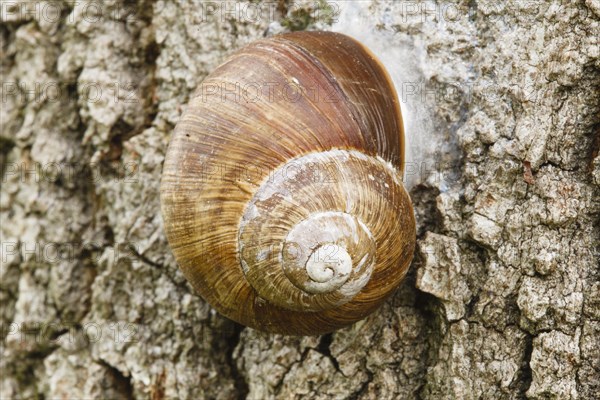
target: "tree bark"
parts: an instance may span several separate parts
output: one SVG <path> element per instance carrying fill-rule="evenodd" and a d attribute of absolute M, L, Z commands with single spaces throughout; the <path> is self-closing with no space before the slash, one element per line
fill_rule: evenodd
<path fill-rule="evenodd" d="M 340 2 L 278 0 L 271 3 L 130 0 L 22 1 L 0 1 L 0 36 L 2 95 L 0 115 L 0 257 L 0 320 L 3 340 L 0 344 L 0 398 L 136 399 L 325 398 L 394 399 L 595 399 L 600 391 L 600 94 L 600 0 L 507 2 L 503 4 L 473 0 L 445 3 L 383 0 Z M 407 169 L 418 225 L 418 245 L 410 274 L 395 294 L 380 310 L 353 326 L 322 337 L 293 337 L 263 334 L 236 324 L 219 315 L 195 293 L 177 268 L 162 229 L 159 199 L 161 169 L 170 135 L 195 86 L 232 52 L 257 38 L 292 29 L 344 29 L 355 24 L 353 17 L 376 28 L 370 34 L 411 77 L 399 83 L 403 110 L 409 117 L 406 135 L 414 137 L 412 163 Z"/>

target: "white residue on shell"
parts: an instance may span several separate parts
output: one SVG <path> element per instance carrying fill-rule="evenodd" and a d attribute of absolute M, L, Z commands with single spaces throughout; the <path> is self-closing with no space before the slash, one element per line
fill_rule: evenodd
<path fill-rule="evenodd" d="M 375 241 L 375 239 L 373 235 L 367 226 L 359 219 L 357 219 L 357 220 L 359 224 L 363 230 L 363 231 L 367 233 L 368 237 L 373 241 Z"/>
<path fill-rule="evenodd" d="M 369 254 L 365 254 L 363 257 L 356 266 L 355 270 L 360 271 L 365 263 L 369 256 Z"/>
<path fill-rule="evenodd" d="M 270 253 L 270 250 L 268 248 L 260 250 L 257 256 L 257 261 L 261 262 L 267 259 Z"/>
<path fill-rule="evenodd" d="M 363 274 L 356 275 L 355 279 L 349 280 L 342 286 L 339 289 L 339 293 L 343 295 L 346 298 L 350 298 L 355 296 L 368 282 L 370 278 L 371 274 L 371 268 L 367 268 Z"/>

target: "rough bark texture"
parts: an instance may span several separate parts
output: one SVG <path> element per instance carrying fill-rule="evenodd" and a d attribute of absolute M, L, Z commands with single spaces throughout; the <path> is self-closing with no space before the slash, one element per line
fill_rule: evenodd
<path fill-rule="evenodd" d="M 600 154 L 600 58 L 599 53 L 600 1 L 510 1 L 505 4 L 472 0 L 448 3 L 381 0 L 355 2 L 359 13 L 375 25 L 390 49 L 409 49 L 422 92 L 405 100 L 424 104 L 442 151 L 417 168 L 420 183 L 411 190 L 418 221 L 418 251 L 408 279 L 382 309 L 353 327 L 322 337 L 288 337 L 268 335 L 238 326 L 218 315 L 190 289 L 171 255 L 160 223 L 158 190 L 163 159 L 171 132 L 196 85 L 231 52 L 254 39 L 287 29 L 326 29 L 346 3 L 277 1 L 269 4 L 261 17 L 241 11 L 251 3 L 202 3 L 190 0 L 139 1 L 2 1 L 0 35 L 2 93 L 0 135 L 1 186 L 0 351 L 0 399 L 43 398 L 157 399 L 248 398 L 595 399 L 600 391 Z"/>

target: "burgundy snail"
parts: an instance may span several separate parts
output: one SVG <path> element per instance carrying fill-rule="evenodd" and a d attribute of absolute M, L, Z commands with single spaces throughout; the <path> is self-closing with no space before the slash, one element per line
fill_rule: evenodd
<path fill-rule="evenodd" d="M 237 322 L 267 332 L 297 335 L 310 335 L 330 332 L 362 319 L 377 309 L 403 280 L 412 259 L 416 238 L 414 214 L 409 196 L 403 186 L 404 134 L 398 97 L 387 71 L 369 50 L 349 36 L 328 32 L 296 32 L 259 40 L 239 50 L 216 69 L 197 88 L 174 131 L 166 155 L 161 184 L 161 206 L 167 238 L 181 270 L 192 286 L 219 312 Z"/>

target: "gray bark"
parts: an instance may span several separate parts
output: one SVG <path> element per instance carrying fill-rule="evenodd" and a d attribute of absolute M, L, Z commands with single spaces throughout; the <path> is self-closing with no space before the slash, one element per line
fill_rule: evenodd
<path fill-rule="evenodd" d="M 345 3 L 282 0 L 264 5 L 260 16 L 251 13 L 256 2 L 231 3 L 184 0 L 2 1 L 0 33 L 2 96 L 0 115 L 0 155 L 2 182 L 0 201 L 0 326 L 0 399 L 48 398 L 151 399 L 205 398 L 516 399 L 594 399 L 600 392 L 600 53 L 600 1 L 509 1 L 505 4 L 475 0 L 448 3 L 381 0 L 355 2 L 357 16 L 370 21 L 390 54 L 408 55 L 397 63 L 409 66 L 421 93 L 406 92 L 402 109 L 417 113 L 406 135 L 427 134 L 435 149 L 414 157 L 411 195 L 418 220 L 418 248 L 409 277 L 382 309 L 351 327 L 323 337 L 283 337 L 244 328 L 218 315 L 191 288 L 177 268 L 162 230 L 159 203 L 159 181 L 168 138 L 195 86 L 230 53 L 257 38 L 291 29 L 327 29 L 341 17 Z"/>

